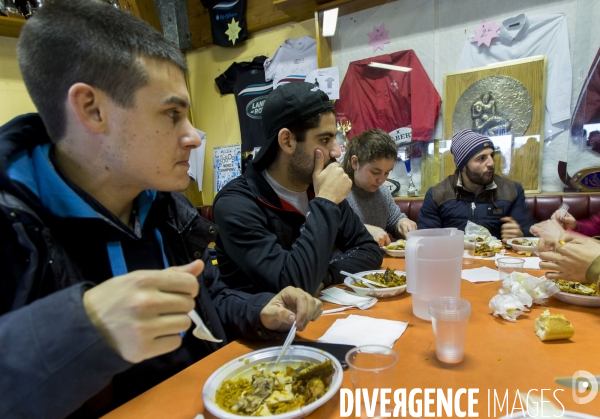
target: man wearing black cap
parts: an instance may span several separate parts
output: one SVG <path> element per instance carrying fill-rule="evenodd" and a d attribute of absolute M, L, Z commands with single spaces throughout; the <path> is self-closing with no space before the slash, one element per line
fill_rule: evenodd
<path fill-rule="evenodd" d="M 501 237 L 503 241 L 516 237 L 531 236 L 529 229 L 536 221 L 530 214 L 527 208 L 523 189 L 520 184 L 499 176 L 495 174 L 494 155 L 494 144 L 489 138 L 470 130 L 463 130 L 453 135 L 451 149 L 457 168 L 455 173 L 428 190 L 418 217 L 418 229 L 449 227 L 454 227 L 464 230 L 468 221 L 484 226 L 496 237 Z"/>
<path fill-rule="evenodd" d="M 265 142 L 244 175 L 230 182 L 217 195 L 214 202 L 214 217 L 219 229 L 215 247 L 222 279 L 231 287 L 254 293 L 259 291 L 278 290 L 292 284 L 314 295 L 320 287 L 343 281 L 342 269 L 351 272 L 379 269 L 382 261 L 382 254 L 376 243 L 345 200 L 352 183 L 335 159 L 341 156 L 336 139 L 336 125 L 334 108 L 327 95 L 311 83 L 295 82 L 280 86 L 268 96 L 263 109 L 262 119 Z M 331 257 L 334 247 L 340 252 Z"/>

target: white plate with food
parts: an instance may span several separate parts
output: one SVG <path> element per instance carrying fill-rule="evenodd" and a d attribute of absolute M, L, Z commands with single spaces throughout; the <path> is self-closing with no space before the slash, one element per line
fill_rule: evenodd
<path fill-rule="evenodd" d="M 395 284 L 399 283 L 402 284 L 397 286 L 375 287 L 372 289 L 352 278 L 349 277 L 345 277 L 344 284 L 359 294 L 380 298 L 390 297 L 398 295 L 406 291 L 406 273 L 402 271 L 393 271 L 389 268 L 386 270 L 376 270 L 360 272 L 355 274 L 353 274 L 385 285 L 388 278 L 387 284 Z M 387 278 L 385 277 L 386 271 L 390 272 Z M 389 276 L 394 273 L 393 277 Z"/>
<path fill-rule="evenodd" d="M 537 254 L 537 250 L 539 238 L 527 237 L 520 237 L 507 240 L 507 244 L 511 246 L 518 254 L 526 256 L 530 256 L 533 254 Z"/>
<path fill-rule="evenodd" d="M 400 239 L 395 242 L 393 242 L 386 246 L 382 246 L 382 248 L 389 256 L 396 257 L 405 257 L 405 252 L 406 240 L 402 239 Z"/>
<path fill-rule="evenodd" d="M 262 412 L 276 419 L 291 419 L 304 417 L 320 407 L 337 395 L 343 381 L 343 370 L 338 360 L 332 355 L 320 349 L 296 345 L 292 345 L 276 367 L 274 364 L 282 347 L 274 347 L 258 350 L 225 364 L 210 376 L 203 387 L 202 394 L 204 405 L 209 412 L 220 419 L 238 419 L 242 416 L 258 415 Z M 253 387 L 251 383 L 260 381 L 275 380 L 280 384 L 278 390 L 267 390 Z M 294 392 L 292 387 L 301 386 L 307 390 L 304 395 Z"/>
<path fill-rule="evenodd" d="M 581 283 L 559 279 L 554 281 L 561 291 L 553 295 L 554 298 L 560 301 L 575 305 L 589 307 L 600 307 L 600 295 L 597 294 L 596 284 Z"/>

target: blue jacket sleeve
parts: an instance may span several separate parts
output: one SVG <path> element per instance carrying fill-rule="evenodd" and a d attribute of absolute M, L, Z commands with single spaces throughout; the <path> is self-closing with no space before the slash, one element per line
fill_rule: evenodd
<path fill-rule="evenodd" d="M 330 261 L 329 271 L 334 283 L 342 283 L 345 277 L 339 272 L 343 270 L 353 273 L 363 271 L 380 269 L 383 259 L 383 254 L 380 248 L 359 218 L 350 206 L 346 200 L 339 203 L 339 208 L 342 215 L 342 219 L 338 233 L 335 240 L 335 247 L 342 252 L 337 254 Z"/>
<path fill-rule="evenodd" d="M 0 393 L 0 418 L 62 418 L 67 416 L 109 384 L 113 376 L 128 369 L 132 366 L 109 347 L 89 319 L 83 306 L 83 293 L 89 285 L 82 283 L 54 293 L 18 309 L 0 315 L 0 342 L 2 347 L 0 359 Z"/>
<path fill-rule="evenodd" d="M 213 266 L 208 255 L 208 250 L 205 250 L 203 259 L 205 263 L 205 268 L 201 277 L 207 292 L 208 300 L 200 293 L 200 302 L 204 307 L 213 306 L 216 310 L 219 318 L 219 322 L 211 322 L 211 328 L 214 334 L 214 328 L 220 328 L 229 341 L 242 337 L 253 339 L 263 339 L 280 338 L 282 334 L 268 330 L 261 324 L 260 314 L 265 305 L 275 296 L 271 293 L 265 293 L 251 294 L 229 288 L 219 278 L 219 270 Z"/>
<path fill-rule="evenodd" d="M 419 229 L 438 228 L 444 228 L 439 212 L 439 210 L 435 204 L 432 194 L 432 188 L 430 188 L 426 194 L 421 208 L 419 212 L 418 217 L 417 223 Z"/>

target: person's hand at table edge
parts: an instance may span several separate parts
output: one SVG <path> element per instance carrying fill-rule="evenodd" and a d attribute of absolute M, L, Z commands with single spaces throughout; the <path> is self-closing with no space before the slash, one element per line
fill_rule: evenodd
<path fill-rule="evenodd" d="M 550 219 L 555 221 L 565 230 L 569 229 L 575 231 L 577 230 L 578 226 L 578 222 L 571 214 L 567 212 L 562 216 L 560 210 L 556 210 L 552 215 Z"/>
<path fill-rule="evenodd" d="M 577 238 L 590 238 L 579 233 L 568 230 L 559 235 L 546 235 L 540 236 L 540 239 L 538 243 L 538 253 L 547 252 L 555 252 L 557 246 L 565 244 Z"/>
<path fill-rule="evenodd" d="M 563 279 L 571 281 L 584 282 L 597 282 L 600 274 L 600 241 L 574 233 L 565 233 L 559 238 L 558 243 L 542 243 L 543 246 L 548 246 L 553 251 L 545 251 L 540 253 L 540 268 L 550 271 L 546 273 L 546 278 L 551 279 Z"/>
<path fill-rule="evenodd" d="M 417 224 L 413 221 L 408 218 L 409 217 L 404 217 L 399 220 L 398 225 L 398 230 L 401 235 L 405 238 L 407 238 L 407 234 L 412 231 L 417 230 Z"/>
<path fill-rule="evenodd" d="M 546 220 L 539 223 L 533 225 L 530 229 L 530 233 L 538 237 L 545 237 L 552 236 L 558 239 L 561 235 L 565 233 L 565 229 L 555 220 Z"/>
<path fill-rule="evenodd" d="M 304 330 L 310 321 L 313 321 L 319 318 L 322 312 L 322 302 L 299 288 L 288 286 L 273 297 L 260 313 L 260 319 L 262 323 L 267 329 L 279 332 L 288 331 L 295 320 L 298 332 Z"/>
<path fill-rule="evenodd" d="M 503 223 L 501 227 L 501 237 L 503 244 L 509 239 L 523 237 L 524 235 L 518 222 L 511 217 L 506 216 L 499 220 Z"/>

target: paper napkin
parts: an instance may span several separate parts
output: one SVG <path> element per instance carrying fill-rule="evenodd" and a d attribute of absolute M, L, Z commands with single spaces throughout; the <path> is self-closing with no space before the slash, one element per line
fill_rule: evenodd
<path fill-rule="evenodd" d="M 363 307 L 371 306 L 378 300 L 374 297 L 366 296 L 362 296 L 356 293 L 352 292 L 345 291 L 339 288 L 335 287 L 331 287 L 322 291 L 319 299 L 340 305 Z"/>
<path fill-rule="evenodd" d="M 462 270 L 461 277 L 462 278 L 468 281 L 476 283 L 477 282 L 490 282 L 499 280 L 499 275 L 498 270 L 485 267 L 479 267 L 481 268 L 466 269 Z"/>
<path fill-rule="evenodd" d="M 377 343 L 391 348 L 396 340 L 403 334 L 409 323 L 384 319 L 380 319 L 357 315 L 351 315 L 346 318 L 336 320 L 332 326 L 316 341 L 323 342 L 361 346 Z"/>

